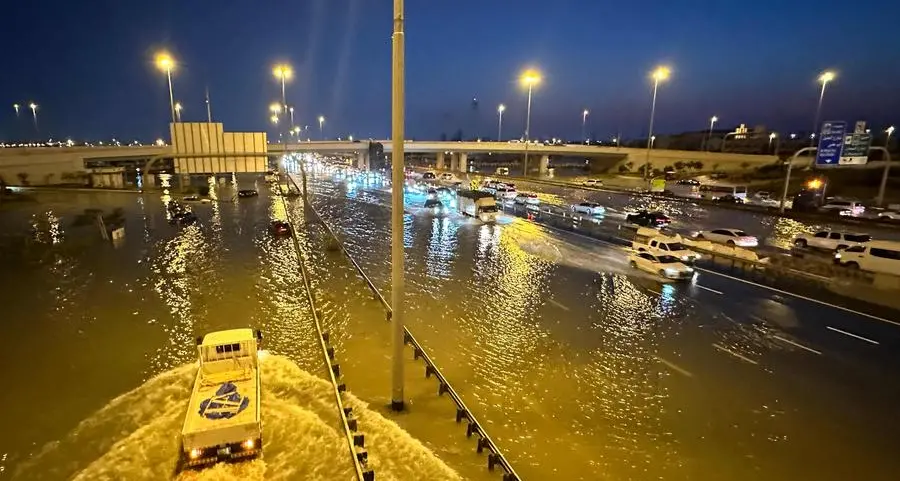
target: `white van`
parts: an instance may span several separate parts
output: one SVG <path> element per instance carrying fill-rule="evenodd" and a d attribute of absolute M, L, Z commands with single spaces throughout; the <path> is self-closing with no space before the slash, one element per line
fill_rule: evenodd
<path fill-rule="evenodd" d="M 900 276 L 900 242 L 874 240 L 864 245 L 852 246 L 844 250 L 835 253 L 834 258 L 836 263 L 849 268 L 854 268 L 872 272 L 882 273 Z"/>

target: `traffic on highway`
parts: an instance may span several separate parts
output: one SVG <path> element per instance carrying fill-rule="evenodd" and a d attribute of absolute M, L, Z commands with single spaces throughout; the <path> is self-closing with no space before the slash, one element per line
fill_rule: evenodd
<path fill-rule="evenodd" d="M 892 479 L 897 468 L 892 452 L 899 446 L 891 434 L 900 424 L 891 402 L 897 394 L 895 349 L 900 345 L 900 326 L 892 309 L 839 301 L 835 294 L 800 280 L 786 285 L 752 277 L 707 261 L 714 253 L 746 250 L 764 258 L 769 244 L 792 246 L 796 240 L 829 228 L 758 216 L 642 198 L 491 179 L 431 179 L 412 172 L 406 184 L 406 241 L 410 306 L 415 306 L 407 321 L 452 380 L 492 426 L 492 435 L 525 479 L 594 479 L 598 471 L 613 479 Z M 389 283 L 389 196 L 391 187 L 385 177 L 314 163 L 308 169 L 313 202 L 365 271 L 386 290 Z M 485 220 L 458 212 L 455 190 L 487 192 L 499 208 L 493 219 Z M 833 265 L 834 250 L 823 244 L 819 262 Z M 439 213 L 425 205 L 436 198 L 446 208 Z M 354 297 L 334 301 L 352 311 Z M 888 238 L 882 231 L 872 231 L 871 239 Z"/>

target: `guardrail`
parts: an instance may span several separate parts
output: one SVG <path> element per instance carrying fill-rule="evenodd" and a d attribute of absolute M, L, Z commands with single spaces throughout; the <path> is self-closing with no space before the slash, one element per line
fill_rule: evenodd
<path fill-rule="evenodd" d="M 368 465 L 368 453 L 365 447 L 365 436 L 359 429 L 358 422 L 353 416 L 352 407 L 346 407 L 342 396 L 346 391 L 346 384 L 340 381 L 341 373 L 339 364 L 336 360 L 336 355 L 334 347 L 330 345 L 330 333 L 323 330 L 319 317 L 319 311 L 316 306 L 315 299 L 309 279 L 309 274 L 305 266 L 302 253 L 295 229 L 291 228 L 291 234 L 307 298 L 317 332 L 319 344 L 326 364 L 336 403 L 339 410 L 340 418 L 354 466 L 357 481 L 374 481 L 375 473 Z M 290 215 L 284 197 L 280 197 L 286 212 Z M 292 226 L 297 225 L 291 221 Z"/>
<path fill-rule="evenodd" d="M 433 375 L 439 381 L 438 395 L 448 394 L 456 407 L 456 422 L 460 423 L 466 419 L 466 435 L 469 439 L 474 435 L 478 436 L 476 451 L 480 454 L 488 450 L 488 469 L 492 471 L 498 466 L 504 471 L 503 481 L 521 481 L 519 476 L 469 408 L 465 404 L 462 399 L 408 328 L 404 325 L 404 343 L 412 346 L 414 353 L 414 360 L 422 359 L 425 364 L 425 375 L 427 379 Z M 385 312 L 387 321 L 391 319 L 392 311 L 391 307 L 375 285 L 361 267 L 347 250 L 331 228 L 321 217 L 312 205 L 304 191 L 303 197 L 305 205 L 332 240 L 338 245 L 340 250 L 351 263 L 370 290 L 375 300 L 379 301 Z M 296 180 L 291 177 L 291 181 L 297 186 Z"/>

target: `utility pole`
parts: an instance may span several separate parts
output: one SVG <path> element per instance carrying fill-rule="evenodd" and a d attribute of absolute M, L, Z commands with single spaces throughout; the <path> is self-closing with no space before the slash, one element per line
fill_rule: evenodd
<path fill-rule="evenodd" d="M 392 250 L 391 290 L 392 324 L 392 379 L 391 408 L 395 411 L 404 410 L 404 366 L 403 362 L 404 340 L 404 300 L 405 296 L 404 273 L 404 112 L 405 105 L 404 90 L 405 63 L 404 0 L 393 0 L 392 68 Z"/>

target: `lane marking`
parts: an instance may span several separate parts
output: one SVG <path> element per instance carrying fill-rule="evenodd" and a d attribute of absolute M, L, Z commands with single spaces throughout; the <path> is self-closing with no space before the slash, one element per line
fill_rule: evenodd
<path fill-rule="evenodd" d="M 646 290 L 657 295 L 661 295 L 661 292 L 657 291 L 647 288 Z"/>
<path fill-rule="evenodd" d="M 819 355 L 823 354 L 819 351 L 803 345 L 786 338 L 782 337 L 778 335 L 773 335 L 773 338 L 792 345 L 799 348 L 813 353 Z"/>
<path fill-rule="evenodd" d="M 720 295 L 724 294 L 720 291 L 715 290 L 698 284 L 695 284 L 696 286 L 697 287 L 714 293 Z"/>
<path fill-rule="evenodd" d="M 693 374 L 685 369 L 680 367 L 677 365 L 659 356 L 652 356 L 659 362 L 672 370 L 689 378 L 693 377 Z"/>
<path fill-rule="evenodd" d="M 855 334 L 839 329 L 830 326 L 826 326 L 827 329 L 858 339 L 876 345 L 881 344 L 877 341 Z"/>
<path fill-rule="evenodd" d="M 829 307 L 835 308 L 846 312 L 855 314 L 864 317 L 898 326 L 900 326 L 900 322 L 894 321 L 841 306 L 819 300 L 773 287 L 760 284 L 703 268 L 697 267 L 695 269 L 700 271 L 738 281 L 747 284 L 766 289 Z"/>
<path fill-rule="evenodd" d="M 570 308 L 552 299 L 548 299 L 548 302 L 553 305 L 557 307 L 566 311 L 570 311 Z"/>
<path fill-rule="evenodd" d="M 721 345 L 717 343 L 713 343 L 712 346 L 735 357 L 739 359 L 754 365 L 758 365 L 758 362 L 754 360 L 744 356 Z"/>

